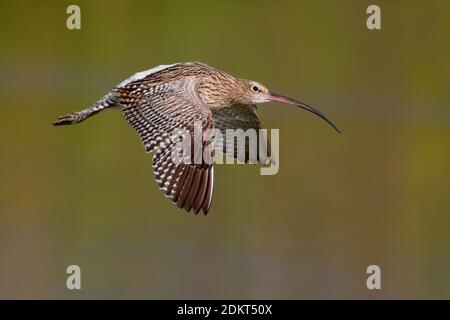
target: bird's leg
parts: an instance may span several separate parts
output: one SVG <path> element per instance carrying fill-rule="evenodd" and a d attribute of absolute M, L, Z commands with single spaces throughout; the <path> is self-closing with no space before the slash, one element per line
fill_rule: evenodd
<path fill-rule="evenodd" d="M 88 108 L 83 110 L 60 116 L 59 116 L 57 120 L 52 123 L 56 126 L 63 125 L 69 125 L 79 123 L 92 116 L 96 114 L 106 108 L 114 106 L 116 102 L 110 95 L 107 95 L 95 103 L 95 104 Z"/>
<path fill-rule="evenodd" d="M 53 122 L 53 125 L 57 126 L 62 125 L 69 125 L 79 123 L 92 116 L 101 111 L 103 108 L 99 109 L 99 108 L 92 107 L 79 111 L 70 113 L 65 115 L 59 116 L 57 120 Z"/>

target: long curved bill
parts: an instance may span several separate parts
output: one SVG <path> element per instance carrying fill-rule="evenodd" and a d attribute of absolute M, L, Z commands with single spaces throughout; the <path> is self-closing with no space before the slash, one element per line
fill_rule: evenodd
<path fill-rule="evenodd" d="M 339 133 L 341 133 L 341 132 L 337 126 L 321 112 L 313 107 L 301 101 L 290 98 L 273 92 L 269 92 L 268 95 L 268 99 L 275 102 L 279 102 L 283 103 L 297 106 L 313 113 L 314 114 L 318 116 L 327 122 Z"/>

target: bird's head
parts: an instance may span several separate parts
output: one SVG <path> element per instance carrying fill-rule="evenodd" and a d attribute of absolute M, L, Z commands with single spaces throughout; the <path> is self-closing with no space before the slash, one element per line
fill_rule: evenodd
<path fill-rule="evenodd" d="M 277 102 L 296 106 L 306 110 L 318 116 L 330 124 L 337 132 L 341 132 L 333 122 L 326 117 L 323 113 L 311 106 L 301 101 L 290 98 L 273 92 L 269 90 L 264 86 L 256 81 L 248 80 L 241 80 L 240 87 L 238 96 L 239 101 L 236 102 L 247 105 L 253 105 L 261 103 L 270 102 Z"/>
<path fill-rule="evenodd" d="M 249 80 L 240 80 L 239 87 L 240 94 L 238 95 L 239 99 L 239 103 L 247 105 L 251 105 L 268 102 L 270 101 L 269 97 L 270 93 L 266 87 L 259 83 L 255 81 Z"/>

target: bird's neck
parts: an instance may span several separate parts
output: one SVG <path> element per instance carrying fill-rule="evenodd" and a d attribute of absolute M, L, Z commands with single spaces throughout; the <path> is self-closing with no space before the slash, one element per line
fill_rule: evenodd
<path fill-rule="evenodd" d="M 240 102 L 237 100 L 239 89 L 236 79 L 231 78 L 223 79 L 212 78 L 210 79 L 205 79 L 201 83 L 198 88 L 199 95 L 205 104 L 209 107 L 214 109 L 230 107 Z"/>

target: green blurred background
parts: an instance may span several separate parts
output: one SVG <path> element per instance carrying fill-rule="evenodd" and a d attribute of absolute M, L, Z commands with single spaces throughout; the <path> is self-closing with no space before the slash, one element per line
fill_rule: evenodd
<path fill-rule="evenodd" d="M 0 298 L 450 298 L 450 44 L 449 1 L 222 1 L 4 1 L 0 1 Z M 216 166 L 214 203 L 208 216 L 185 214 L 165 199 L 152 177 L 151 156 L 144 152 L 137 135 L 118 112 L 105 112 L 75 127 L 51 127 L 51 123 L 58 115 L 85 108 L 131 74 L 162 64 L 193 60 L 204 62 L 240 77 L 257 80 L 275 91 L 306 101 L 323 111 L 342 128 L 343 135 L 336 134 L 327 124 L 303 110 L 276 104 L 261 105 L 259 113 L 265 128 L 280 128 L 280 170 L 277 176 L 261 176 L 257 166 Z M 373 263 L 382 266 L 382 290 L 374 292 L 366 289 L 366 268 Z M 65 287 L 67 265 L 78 264 L 82 271 L 82 291 L 69 291 Z M 382 11 L 382 30 L 370 32 L 366 27 L 367 5 L 379 4 Z M 66 6 L 75 3 L 81 7 L 81 30 L 66 29 Z"/>

